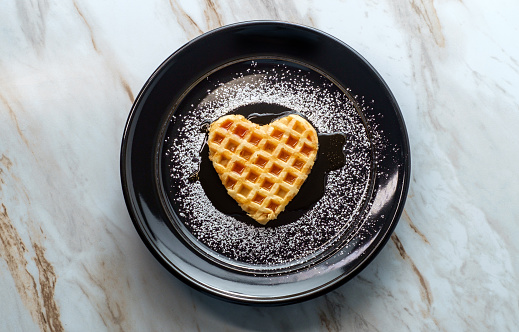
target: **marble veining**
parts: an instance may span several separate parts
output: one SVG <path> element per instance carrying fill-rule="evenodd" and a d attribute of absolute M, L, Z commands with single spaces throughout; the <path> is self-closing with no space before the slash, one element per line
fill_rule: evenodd
<path fill-rule="evenodd" d="M 0 299 L 0 331 L 241 331 L 248 330 L 397 331 L 515 331 L 519 326 L 519 203 L 518 151 L 519 133 L 519 47 L 517 43 L 519 3 L 510 0 L 488 1 L 377 0 L 275 1 L 200 0 L 104 1 L 8 0 L 0 3 Z M 412 181 L 403 215 L 391 239 L 372 263 L 353 280 L 326 295 L 300 304 L 270 308 L 239 306 L 206 296 L 183 284 L 158 264 L 140 240 L 131 223 L 120 189 L 119 170 L 120 140 L 131 105 L 146 80 L 167 56 L 190 40 L 207 31 L 230 23 L 260 19 L 282 20 L 316 27 L 341 39 L 362 54 L 383 76 L 399 103 L 407 125 L 412 149 Z"/>

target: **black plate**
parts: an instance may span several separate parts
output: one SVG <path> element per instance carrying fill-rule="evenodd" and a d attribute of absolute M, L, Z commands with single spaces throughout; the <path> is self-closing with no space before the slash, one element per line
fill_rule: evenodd
<path fill-rule="evenodd" d="M 264 304 L 281 304 L 301 301 L 328 291 L 352 278 L 373 259 L 389 238 L 402 212 L 409 183 L 410 169 L 409 143 L 404 123 L 396 101 L 380 76 L 362 57 L 344 43 L 315 29 L 287 23 L 258 21 L 235 24 L 211 31 L 188 43 L 168 58 L 152 75 L 139 94 L 132 108 L 123 137 L 121 155 L 121 176 L 124 195 L 132 220 L 143 241 L 158 260 L 170 271 L 193 287 L 234 302 Z M 213 207 L 198 181 L 189 179 L 205 156 L 200 154 L 204 137 L 199 126 L 237 109 L 249 113 L 296 111 L 309 119 L 320 133 L 341 132 L 346 139 L 346 166 L 328 174 L 326 180 L 321 180 L 325 194 L 319 201 L 312 202 L 306 209 L 284 212 L 268 227 L 257 225 L 244 218 L 228 215 Z M 312 179 L 313 172 L 300 192 L 310 193 L 320 185 Z"/>

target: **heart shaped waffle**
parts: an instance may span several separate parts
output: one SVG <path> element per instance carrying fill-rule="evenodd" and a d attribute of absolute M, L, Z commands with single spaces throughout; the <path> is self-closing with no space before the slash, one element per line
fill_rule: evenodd
<path fill-rule="evenodd" d="M 318 144 L 317 133 L 311 124 L 299 115 L 292 114 L 276 120 L 267 125 L 261 126 L 251 122 L 241 115 L 229 115 L 222 117 L 211 124 L 208 137 L 209 157 L 222 182 L 230 196 L 234 198 L 245 212 L 259 223 L 264 224 L 276 218 L 297 193 L 309 174 L 317 156 Z"/>

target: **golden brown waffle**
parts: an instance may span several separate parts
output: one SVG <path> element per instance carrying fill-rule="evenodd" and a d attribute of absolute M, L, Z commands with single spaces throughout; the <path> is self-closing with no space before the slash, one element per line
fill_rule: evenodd
<path fill-rule="evenodd" d="M 235 199 L 243 210 L 251 217 L 263 225 L 274 219 L 280 214 L 297 193 L 309 174 L 317 156 L 318 144 L 317 134 L 312 125 L 299 115 L 291 114 L 267 125 L 261 126 L 251 122 L 241 115 L 230 115 L 222 117 L 211 124 L 208 138 L 209 156 L 222 182 L 227 189 L 229 195 Z"/>

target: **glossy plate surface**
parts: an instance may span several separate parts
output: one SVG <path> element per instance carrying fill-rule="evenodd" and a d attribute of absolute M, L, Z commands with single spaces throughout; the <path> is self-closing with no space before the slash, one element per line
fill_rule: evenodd
<path fill-rule="evenodd" d="M 152 75 L 139 94 L 132 108 L 124 134 L 121 153 L 121 176 L 124 195 L 133 222 L 143 241 L 158 260 L 172 273 L 195 288 L 231 301 L 260 304 L 282 304 L 300 301 L 326 292 L 352 278 L 372 260 L 389 238 L 402 212 L 409 183 L 410 169 L 409 145 L 405 126 L 396 101 L 380 76 L 359 54 L 337 39 L 311 28 L 280 22 L 247 22 L 227 26 L 207 33 L 185 45 L 168 58 Z M 278 116 L 288 111 L 303 114 L 323 136 L 319 144 L 326 148 L 326 134 L 339 133 L 347 139 L 343 149 L 347 165 L 320 178 L 312 173 L 289 209 L 267 227 L 255 224 L 245 217 L 233 214 L 232 200 L 216 207 L 213 191 L 226 193 L 222 186 L 203 178 L 193 180 L 200 165 L 208 162 L 202 149 L 204 141 L 203 125 L 222 115 L 237 112 L 248 114 Z M 311 202 L 304 201 L 321 187 L 324 193 Z M 324 153 L 316 162 L 327 160 Z"/>

